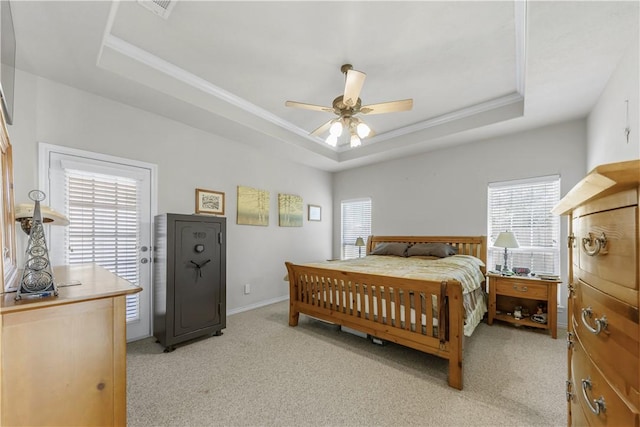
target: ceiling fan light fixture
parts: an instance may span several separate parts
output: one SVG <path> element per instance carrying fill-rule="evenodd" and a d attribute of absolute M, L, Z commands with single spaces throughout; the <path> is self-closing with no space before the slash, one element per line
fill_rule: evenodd
<path fill-rule="evenodd" d="M 368 136 L 369 135 L 371 130 L 367 124 L 363 122 L 360 122 L 357 126 L 356 131 L 357 129 L 357 133 L 360 138 L 364 138 Z"/>
<path fill-rule="evenodd" d="M 329 131 L 330 135 L 324 140 L 329 146 L 337 147 L 338 140 L 345 131 L 350 135 L 350 144 L 352 148 L 360 146 L 364 138 L 375 136 L 375 132 L 366 124 L 355 115 L 361 114 L 372 115 L 412 110 L 414 100 L 410 99 L 363 105 L 360 95 L 366 76 L 363 72 L 354 70 L 352 64 L 343 64 L 340 71 L 345 74 L 345 85 L 343 93 L 334 99 L 331 107 L 323 106 L 292 101 L 286 101 L 284 106 L 324 112 L 334 113 L 338 118 L 330 119 L 310 133 L 311 136 L 317 137 Z"/>
<path fill-rule="evenodd" d="M 342 123 L 338 120 L 333 123 L 330 128 L 330 133 L 331 135 L 335 135 L 337 137 L 341 136 L 343 131 L 343 127 Z"/>
<path fill-rule="evenodd" d="M 359 147 L 361 144 L 361 139 L 359 138 L 357 134 L 352 134 L 350 140 L 350 147 L 352 148 Z"/>

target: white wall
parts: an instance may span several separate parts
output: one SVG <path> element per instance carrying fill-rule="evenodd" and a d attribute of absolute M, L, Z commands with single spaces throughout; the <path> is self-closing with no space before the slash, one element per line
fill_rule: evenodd
<path fill-rule="evenodd" d="M 226 192 L 227 241 L 227 309 L 233 311 L 288 296 L 288 283 L 282 280 L 286 273 L 284 260 L 298 261 L 324 259 L 331 255 L 332 205 L 331 174 L 261 153 L 238 142 L 230 141 L 165 118 L 32 75 L 18 70 L 16 77 L 15 123 L 9 130 L 14 152 L 16 203 L 27 201 L 27 192 L 38 186 L 37 155 L 38 141 L 153 163 L 158 166 L 158 213 L 194 213 L 196 187 Z M 237 185 L 250 186 L 271 191 L 270 225 L 266 227 L 236 225 Z M 278 192 L 302 195 L 305 209 L 305 219 L 302 228 L 278 227 L 277 196 Z M 306 207 L 308 203 L 320 205 L 324 209 L 322 222 L 307 222 Z M 251 294 L 243 295 L 244 283 L 251 283 Z"/>
<path fill-rule="evenodd" d="M 577 120 L 530 131 L 430 152 L 414 156 L 336 173 L 333 182 L 334 203 L 334 256 L 340 255 L 340 202 L 348 198 L 372 197 L 372 233 L 380 235 L 487 235 L 487 185 L 491 182 L 559 174 L 561 178 L 561 195 L 565 194 L 586 174 L 586 124 L 584 120 Z M 567 265 L 566 241 L 567 231 L 567 219 L 562 219 L 561 266 Z M 566 313 L 559 313 L 559 323 L 566 325 Z M 562 302 L 566 301 L 566 287 L 562 287 Z M 567 270 L 563 267 L 563 279 L 566 284 Z"/>
<path fill-rule="evenodd" d="M 640 112 L 639 108 L 640 98 L 640 81 L 639 35 L 636 33 L 632 44 L 609 80 L 596 105 L 588 117 L 587 169 L 590 170 L 599 165 L 609 163 L 636 159 L 640 158 Z M 628 143 L 624 131 L 627 126 L 627 99 L 629 108 L 628 115 L 629 119 L 628 123 L 631 130 Z"/>

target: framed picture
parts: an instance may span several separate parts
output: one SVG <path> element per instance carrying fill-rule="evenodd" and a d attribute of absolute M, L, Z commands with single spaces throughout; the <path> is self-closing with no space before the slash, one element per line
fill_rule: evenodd
<path fill-rule="evenodd" d="M 215 191 L 196 188 L 196 205 L 195 214 L 207 214 L 224 215 L 225 209 L 225 193 Z"/>
<path fill-rule="evenodd" d="M 278 194 L 279 212 L 279 226 L 284 227 L 302 227 L 303 219 L 303 202 L 302 197 L 290 194 Z"/>
<path fill-rule="evenodd" d="M 312 204 L 308 205 L 308 220 L 311 221 L 321 221 L 321 207 L 316 205 L 310 205 Z"/>
<path fill-rule="evenodd" d="M 244 186 L 237 186 L 237 224 L 243 225 L 269 226 L 270 193 L 267 191 Z"/>

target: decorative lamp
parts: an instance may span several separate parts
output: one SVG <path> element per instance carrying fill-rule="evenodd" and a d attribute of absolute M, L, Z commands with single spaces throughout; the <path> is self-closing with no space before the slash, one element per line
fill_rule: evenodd
<path fill-rule="evenodd" d="M 34 201 L 34 205 L 30 212 L 30 223 L 26 221 L 25 210 L 23 208 L 20 214 L 25 220 L 24 222 L 20 219 L 23 230 L 29 229 L 29 239 L 25 256 L 26 260 L 21 279 L 19 283 L 16 295 L 15 300 L 19 300 L 24 296 L 33 296 L 37 297 L 58 296 L 58 291 L 54 282 L 53 273 L 48 253 L 43 225 L 44 222 L 40 202 L 44 200 L 46 196 L 44 192 L 37 190 L 32 190 L 29 194 L 29 198 Z M 64 216 L 57 214 L 55 219 L 49 216 L 50 224 L 56 219 L 61 221 L 65 220 L 68 225 L 68 220 Z"/>
<path fill-rule="evenodd" d="M 508 255 L 507 252 L 508 248 L 519 248 L 518 242 L 513 232 L 506 231 L 504 232 L 500 232 L 495 242 L 494 243 L 494 247 L 499 247 L 504 248 L 504 263 L 502 269 L 502 274 L 508 273 L 507 263 L 507 259 Z"/>
<path fill-rule="evenodd" d="M 365 245 L 365 243 L 362 237 L 358 237 L 356 240 L 355 245 L 359 250 L 359 259 L 361 256 L 361 250 Z"/>

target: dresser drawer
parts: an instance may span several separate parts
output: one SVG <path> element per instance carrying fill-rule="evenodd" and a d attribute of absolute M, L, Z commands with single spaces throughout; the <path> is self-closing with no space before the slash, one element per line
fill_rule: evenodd
<path fill-rule="evenodd" d="M 572 252 L 578 254 L 578 269 L 574 272 L 574 276 L 611 295 L 630 304 L 637 304 L 638 298 L 638 282 L 637 278 L 638 256 L 636 244 L 637 228 L 637 206 L 632 206 L 580 216 L 574 223 L 575 244 L 578 248 Z"/>
<path fill-rule="evenodd" d="M 570 412 L 571 410 L 570 417 L 571 421 L 570 426 L 588 426 L 589 424 L 587 416 L 584 412 L 577 395 L 570 400 Z M 581 393 L 581 389 L 577 391 Z"/>
<path fill-rule="evenodd" d="M 548 294 L 548 285 L 534 280 L 529 280 L 525 281 L 516 279 L 501 278 L 496 281 L 496 294 L 517 297 L 540 300 L 547 300 Z"/>
<path fill-rule="evenodd" d="M 576 283 L 571 320 L 573 330 L 588 351 L 591 358 L 612 385 L 633 404 L 640 407 L 638 399 L 639 385 L 639 365 L 640 345 L 638 341 L 639 333 L 639 315 L 637 307 L 631 306 L 604 293 L 582 282 Z"/>
<path fill-rule="evenodd" d="M 638 426 L 640 419 L 637 409 L 627 405 L 624 400 L 620 397 L 607 381 L 596 365 L 592 361 L 586 353 L 579 338 L 575 340 L 570 362 L 571 366 L 571 376 L 572 386 L 571 390 L 573 394 L 571 404 L 572 421 L 575 426 L 581 418 L 586 418 L 588 426 Z M 596 403 L 596 399 L 603 402 L 604 408 Z M 579 412 L 576 406 L 580 406 L 582 413 Z M 599 410 L 599 414 L 593 412 Z"/>

